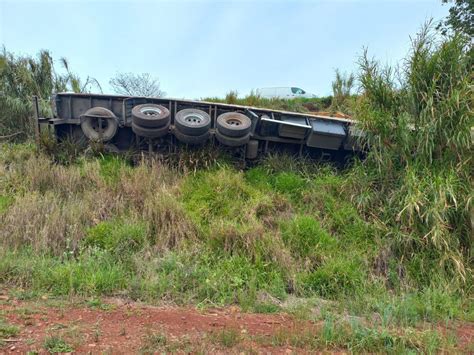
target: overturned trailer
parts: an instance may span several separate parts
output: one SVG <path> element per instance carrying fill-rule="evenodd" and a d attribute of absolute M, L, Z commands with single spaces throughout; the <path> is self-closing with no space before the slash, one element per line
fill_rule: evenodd
<path fill-rule="evenodd" d="M 117 151 L 140 149 L 151 151 L 165 151 L 181 145 L 196 146 L 210 144 L 232 151 L 246 159 L 254 159 L 271 149 L 292 151 L 313 156 L 347 155 L 359 150 L 358 141 L 358 133 L 353 120 L 348 119 L 220 103 L 163 98 L 133 97 L 112 95 L 60 93 L 56 95 L 53 101 L 53 117 L 47 118 L 39 117 L 37 100 L 33 99 L 36 112 L 38 136 L 43 129 L 52 130 L 58 140 L 69 138 L 85 141 L 102 141 Z"/>

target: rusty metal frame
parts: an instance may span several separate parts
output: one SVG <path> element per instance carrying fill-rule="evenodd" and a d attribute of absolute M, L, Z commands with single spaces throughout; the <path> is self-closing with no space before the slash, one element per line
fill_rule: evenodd
<path fill-rule="evenodd" d="M 38 123 L 40 119 L 52 125 L 77 125 L 81 123 L 81 111 L 93 105 L 104 106 L 113 112 L 120 128 L 131 126 L 130 113 L 130 108 L 136 104 L 144 102 L 159 104 L 169 108 L 173 120 L 179 107 L 195 107 L 208 112 L 211 118 L 211 125 L 210 134 L 212 144 L 215 144 L 214 133 L 215 133 L 217 117 L 220 112 L 240 111 L 252 119 L 252 128 L 251 133 L 253 138 L 264 142 L 262 149 L 263 153 L 267 152 L 269 142 L 293 144 L 299 145 L 300 155 L 306 143 L 307 137 L 301 139 L 281 137 L 277 135 L 262 135 L 255 133 L 261 121 L 273 124 L 312 129 L 310 122 L 317 119 L 325 121 L 339 122 L 346 130 L 356 122 L 350 119 L 317 115 L 313 115 L 309 113 L 301 113 L 237 105 L 200 101 L 166 98 L 135 97 L 115 95 L 61 93 L 56 95 L 56 109 L 58 117 L 45 119 L 39 118 L 39 109 L 35 115 Z M 300 117 L 305 119 L 307 124 L 293 123 L 279 118 L 284 116 Z M 34 129 L 39 131 L 39 122 Z M 36 98 L 34 102 L 38 103 Z"/>

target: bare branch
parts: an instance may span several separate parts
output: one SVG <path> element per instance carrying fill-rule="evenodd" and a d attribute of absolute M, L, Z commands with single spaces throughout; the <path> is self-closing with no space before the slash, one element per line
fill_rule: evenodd
<path fill-rule="evenodd" d="M 117 73 L 115 77 L 110 80 L 109 83 L 112 87 L 115 92 L 122 95 L 133 96 L 158 97 L 163 97 L 166 93 L 160 89 L 160 84 L 158 79 L 154 78 L 148 73 L 137 74 L 131 73 Z"/>

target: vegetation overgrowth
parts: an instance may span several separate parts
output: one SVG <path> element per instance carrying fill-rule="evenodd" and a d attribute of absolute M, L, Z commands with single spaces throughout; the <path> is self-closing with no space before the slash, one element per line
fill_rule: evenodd
<path fill-rule="evenodd" d="M 52 117 L 51 100 L 53 93 L 66 91 L 81 92 L 88 91 L 93 89 L 102 91 L 100 85 L 96 79 L 88 77 L 84 80 L 71 71 L 68 61 L 64 58 L 59 59 L 60 69 L 55 68 L 53 59 L 49 51 L 41 50 L 36 57 L 28 56 L 17 56 L 7 51 L 4 46 L 0 54 L 0 136 L 12 137 L 24 141 L 34 134 L 32 96 L 38 96 L 40 113 L 44 117 Z"/>
<path fill-rule="evenodd" d="M 226 94 L 225 98 L 213 97 L 202 98 L 203 101 L 224 103 L 256 107 L 261 107 L 280 110 L 295 112 L 323 111 L 327 110 L 334 111 L 332 106 L 333 98 L 332 96 L 309 98 L 296 98 L 292 99 L 272 98 L 264 98 L 252 90 L 249 94 L 239 98 L 238 92 L 231 90 Z"/>
<path fill-rule="evenodd" d="M 473 169 L 471 128 L 474 124 L 472 74 L 473 60 L 469 40 L 457 34 L 441 41 L 427 24 L 413 41 L 411 51 L 398 76 L 389 68 L 383 68 L 365 54 L 360 60 L 361 70 L 359 76 L 363 92 L 356 107 L 361 127 L 367 134 L 366 144 L 370 150 L 366 160 L 354 168 L 353 174 L 357 182 L 353 197 L 359 207 L 369 213 L 376 213 L 385 231 L 390 249 L 398 259 L 406 260 L 406 267 L 420 273 L 418 283 L 432 283 L 434 278 L 423 278 L 424 270 L 435 270 L 439 277 L 472 287 L 471 255 L 473 243 L 472 208 L 472 173 Z"/>
<path fill-rule="evenodd" d="M 43 295 L 96 297 L 117 295 L 151 303 L 164 301 L 205 306 L 237 304 L 247 311 L 266 312 L 288 311 L 305 318 L 326 320 L 351 317 L 370 319 L 371 325 L 363 331 L 378 337 L 394 327 L 405 327 L 407 332 L 421 322 L 445 322 L 474 319 L 474 315 L 468 287 L 464 284 L 447 279 L 439 269 L 404 268 L 409 265 L 389 249 L 390 239 L 378 218 L 368 217 L 354 205 L 348 193 L 352 171 L 342 172 L 330 167 L 295 161 L 291 156 L 269 156 L 257 167 L 242 171 L 221 159 L 216 164 L 193 172 L 182 171 L 184 165 L 145 159 L 133 164 L 127 159 L 111 156 L 81 157 L 68 166 L 58 164 L 43 153 L 38 154 L 33 145 L 2 145 L 0 156 L 1 181 L 0 284 L 11 290 L 12 297 L 35 298 Z M 350 330 L 345 341 L 354 342 L 350 335 L 362 337 L 360 331 Z M 420 259 L 432 258 L 429 250 L 417 252 Z M 336 328 L 342 325 L 337 321 L 332 323 Z M 420 349 L 429 345 L 422 342 Z"/>
<path fill-rule="evenodd" d="M 361 143 L 369 149 L 366 158 L 342 170 L 285 155 L 269 155 L 257 167 L 241 170 L 211 149 L 184 153 L 176 159 L 143 158 L 132 160 L 128 157 L 68 155 L 53 143 L 41 151 L 29 143 L 1 145 L 0 158 L 0 282 L 19 297 L 33 297 L 46 293 L 59 296 L 78 295 L 95 297 L 116 294 L 153 303 L 164 300 L 182 304 L 215 305 L 239 304 L 244 310 L 275 312 L 283 309 L 303 317 L 324 320 L 327 327 L 314 344 L 328 343 L 326 336 L 340 334 L 335 346 L 370 351 L 443 350 L 447 341 L 442 333 L 418 337 L 393 335 L 392 327 L 403 327 L 408 334 L 422 322 L 474 321 L 472 253 L 473 243 L 472 170 L 472 60 L 470 43 L 460 34 L 439 37 L 428 25 L 413 41 L 412 50 L 398 69 L 384 67 L 364 53 L 359 62 L 360 95 L 348 98 L 357 121 L 366 134 Z M 253 94 L 240 102 L 234 92 L 225 101 L 252 105 L 263 102 Z M 332 320 L 355 316 L 369 321 L 369 325 L 350 325 Z M 276 343 L 292 343 L 292 337 L 273 338 Z M 283 105 L 303 105 L 296 100 Z"/>

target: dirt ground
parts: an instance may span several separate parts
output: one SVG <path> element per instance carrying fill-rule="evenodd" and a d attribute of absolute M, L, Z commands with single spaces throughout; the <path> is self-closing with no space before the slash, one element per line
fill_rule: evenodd
<path fill-rule="evenodd" d="M 0 347 L 0 353 L 47 353 L 45 342 L 50 338 L 64 339 L 69 347 L 63 348 L 59 347 L 63 352 L 113 354 L 168 352 L 189 353 L 261 353 L 270 354 L 307 353 L 302 347 L 282 346 L 277 340 L 287 333 L 319 332 L 319 325 L 307 321 L 297 320 L 288 315 L 280 314 L 255 314 L 243 313 L 236 307 L 231 307 L 201 311 L 195 308 L 167 306 L 156 307 L 109 298 L 106 302 L 72 303 L 30 302 L 12 300 L 0 303 L 0 312 L 8 323 L 18 326 L 19 333 L 7 339 L 0 339 L 5 342 Z M 459 344 L 461 349 L 472 343 L 474 334 L 474 324 L 469 324 L 458 329 Z M 61 344 L 52 343 L 56 351 Z"/>
<path fill-rule="evenodd" d="M 279 331 L 294 331 L 303 325 L 286 315 L 251 314 L 243 313 L 236 307 L 221 309 L 207 309 L 202 312 L 195 308 L 157 307 L 128 303 L 118 300 L 109 301 L 105 304 L 76 306 L 43 307 L 25 302 L 16 302 L 12 305 L 5 304 L 0 307 L 9 323 L 20 327 L 20 332 L 0 349 L 0 353 L 26 353 L 30 351 L 46 353 L 44 348 L 45 339 L 57 335 L 67 340 L 76 353 L 134 353 L 152 351 L 205 352 L 226 353 L 230 352 L 285 353 L 291 352 L 292 348 L 268 346 L 245 340 L 248 335 L 254 336 L 269 337 Z"/>

